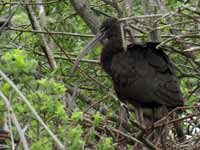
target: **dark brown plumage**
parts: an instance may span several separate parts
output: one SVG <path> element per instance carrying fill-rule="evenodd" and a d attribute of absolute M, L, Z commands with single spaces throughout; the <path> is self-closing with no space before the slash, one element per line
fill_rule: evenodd
<path fill-rule="evenodd" d="M 138 104 L 142 107 L 152 108 L 161 106 L 162 105 L 172 109 L 178 106 L 183 106 L 184 100 L 178 84 L 174 66 L 170 61 L 168 57 L 161 48 L 156 49 L 157 43 L 135 44 L 129 44 L 125 52 L 122 46 L 122 42 L 120 32 L 120 28 L 117 19 L 113 18 L 105 21 L 101 26 L 101 30 L 105 32 L 107 40 L 102 51 L 101 56 L 101 63 L 103 68 L 112 78 L 115 90 L 117 94 L 119 99 L 126 102 L 126 101 L 134 105 Z"/>
<path fill-rule="evenodd" d="M 101 55 L 101 64 L 106 73 L 110 75 L 113 81 L 114 87 L 117 95 L 120 100 L 126 103 L 132 104 L 136 108 L 146 109 L 143 111 L 143 119 L 138 119 L 141 121 L 145 121 L 144 125 L 147 126 L 152 125 L 152 123 L 160 119 L 164 116 L 170 111 L 178 106 L 183 106 L 184 102 L 184 99 L 179 86 L 176 75 L 174 65 L 170 61 L 168 57 L 164 52 L 162 48 L 156 49 L 156 46 L 160 43 L 155 43 L 149 42 L 145 44 L 138 44 L 134 43 L 129 45 L 125 51 L 122 43 L 120 28 L 120 24 L 117 19 L 111 18 L 102 23 L 101 32 L 104 32 L 106 40 L 104 40 L 104 46 Z M 174 124 L 179 138 L 183 138 L 184 135 L 179 123 Z M 151 112 L 146 110 L 147 109 L 151 110 Z M 136 112 L 137 113 L 141 116 L 140 113 Z M 161 133 L 157 133 L 158 136 Z"/>
<path fill-rule="evenodd" d="M 75 62 L 72 68 L 71 73 L 73 73 L 80 61 L 89 51 L 93 47 L 97 41 L 101 40 L 104 46 L 102 50 L 101 57 L 101 64 L 106 73 L 110 75 L 112 79 L 115 90 L 118 97 L 123 102 L 131 104 L 135 107 L 136 111 L 136 116 L 138 120 L 142 122 L 146 119 L 147 121 L 145 125 L 149 127 L 148 120 L 151 124 L 160 119 L 164 116 L 170 111 L 178 106 L 183 106 L 184 102 L 184 99 L 179 86 L 176 75 L 174 65 L 170 61 L 168 57 L 164 52 L 162 48 L 156 49 L 157 43 L 149 42 L 145 44 L 141 44 L 137 43 L 129 44 L 125 50 L 123 47 L 121 32 L 120 27 L 120 22 L 115 18 L 110 18 L 103 22 L 99 32 L 88 44 L 83 50 Z M 184 136 L 182 130 L 177 134 L 179 137 Z M 140 120 L 141 116 L 140 109 L 143 109 L 143 119 Z M 174 126 L 178 126 L 177 131 L 179 131 L 179 122 Z"/>

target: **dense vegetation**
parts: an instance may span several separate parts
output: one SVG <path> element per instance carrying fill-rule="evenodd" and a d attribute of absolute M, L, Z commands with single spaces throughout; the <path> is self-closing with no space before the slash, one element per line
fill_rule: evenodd
<path fill-rule="evenodd" d="M 84 47 L 97 31 L 101 22 L 107 17 L 104 14 L 117 17 L 126 17 L 141 16 L 132 19 L 137 28 L 134 34 L 137 40 L 143 42 L 152 40 L 149 35 L 152 31 L 156 30 L 160 37 L 161 44 L 171 47 L 167 52 L 177 68 L 177 74 L 180 80 L 180 85 L 186 100 L 187 107 L 183 108 L 185 117 L 184 124 L 185 131 L 193 140 L 197 137 L 199 129 L 199 111 L 198 107 L 199 97 L 200 38 L 200 1 L 196 0 L 160 0 L 161 4 L 154 3 L 155 12 L 146 11 L 145 1 L 151 6 L 150 0 L 136 0 L 132 1 L 128 0 L 121 0 L 117 2 L 108 0 L 80 0 L 30 1 L 26 0 L 14 1 L 9 1 L 5 0 L 0 2 L 0 6 L 1 16 L 8 16 L 9 25 L 0 30 L 0 97 L 0 123 L 1 129 L 6 122 L 12 140 L 8 139 L 6 144 L 10 148 L 20 149 L 25 149 L 24 143 L 28 144 L 29 149 L 34 150 L 52 150 L 61 149 L 63 145 L 69 150 L 89 149 L 106 150 L 122 149 L 132 150 L 135 143 L 134 138 L 136 133 L 139 129 L 132 124 L 131 120 L 134 120 L 134 113 L 131 114 L 129 120 L 123 120 L 127 115 L 123 104 L 117 100 L 110 78 L 102 70 L 99 64 L 99 56 L 102 48 L 101 44 L 97 45 L 80 63 L 79 67 L 74 74 L 70 75 L 70 71 L 74 61 Z M 20 132 L 13 121 L 13 114 L 15 115 L 22 129 L 25 138 L 25 142 L 20 142 Z M 52 137 L 38 118 L 39 116 L 56 137 Z M 5 78 L 3 73 L 16 85 L 19 90 L 17 92 Z M 143 17 L 155 13 L 159 14 L 154 19 L 153 26 L 149 17 Z M 78 11 L 76 6 L 78 2 L 84 5 L 83 11 Z M 24 95 L 31 105 L 27 105 L 23 98 L 19 95 L 19 91 Z M 179 147 L 181 144 L 174 140 L 172 145 Z M 193 148 L 190 141 L 185 149 Z M 10 102 L 10 106 L 5 104 L 5 98 Z M 35 109 L 37 113 L 36 115 L 30 108 Z M 86 14 L 92 19 L 87 20 Z M 91 13 L 85 14 L 86 9 Z M 199 141 L 195 146 L 200 146 Z M 97 24 L 93 25 L 91 20 Z"/>

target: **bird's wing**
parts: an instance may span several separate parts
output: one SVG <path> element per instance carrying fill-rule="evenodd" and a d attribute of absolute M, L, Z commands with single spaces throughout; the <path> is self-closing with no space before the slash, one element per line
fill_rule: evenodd
<path fill-rule="evenodd" d="M 135 44 L 130 46 L 129 47 L 127 52 L 123 52 L 118 54 L 113 57 L 111 68 L 112 73 L 111 74 L 114 84 L 115 89 L 120 99 L 131 102 L 135 100 L 135 102 L 140 103 L 147 106 L 156 105 L 165 105 L 169 107 L 175 107 L 179 105 L 183 105 L 183 98 L 177 80 L 173 67 L 169 61 L 168 57 L 160 50 L 154 51 L 154 49 L 148 47 L 148 45 L 139 45 Z"/>
<path fill-rule="evenodd" d="M 163 52 L 162 48 L 160 48 L 156 49 L 156 46 L 160 43 L 152 43 L 150 42 L 145 45 L 145 46 L 147 50 L 145 54 L 145 59 L 147 59 L 150 65 L 154 66 L 154 67 L 157 71 L 164 72 L 169 71 L 173 74 L 175 75 L 175 70 L 174 66 L 170 61 L 167 55 Z"/>
<path fill-rule="evenodd" d="M 154 95 L 158 97 L 168 106 L 182 106 L 184 102 L 184 99 L 180 89 L 176 75 L 175 67 L 174 66 L 170 61 L 167 55 L 163 52 L 162 48 L 156 49 L 156 47 L 158 44 L 147 43 L 148 53 L 145 57 L 149 64 L 150 65 L 154 68 L 156 74 L 156 78 L 160 79 L 159 80 L 159 85 L 155 91 L 155 93 Z"/>

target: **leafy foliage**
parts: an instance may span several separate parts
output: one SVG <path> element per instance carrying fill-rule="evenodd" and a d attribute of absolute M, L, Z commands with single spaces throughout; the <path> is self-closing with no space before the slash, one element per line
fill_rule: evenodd
<path fill-rule="evenodd" d="M 114 150 L 115 149 L 114 146 L 113 142 L 111 138 L 105 138 L 105 140 L 104 138 L 102 142 L 98 144 L 97 149 L 98 150 Z"/>
<path fill-rule="evenodd" d="M 17 74 L 26 73 L 30 73 L 35 70 L 36 70 L 37 65 L 37 61 L 33 59 L 29 60 L 29 59 L 26 53 L 25 52 L 18 49 L 15 49 L 10 52 L 6 52 L 1 58 L 3 59 L 1 60 L 5 62 L 5 64 L 1 65 L 1 69 L 2 68 L 4 72 L 12 74 L 16 74 L 17 76 Z"/>
<path fill-rule="evenodd" d="M 116 99 L 111 80 L 100 68 L 98 61 L 100 52 L 102 47 L 99 43 L 85 58 L 80 64 L 80 68 L 71 77 L 69 74 L 74 60 L 90 39 L 92 34 L 86 23 L 77 13 L 69 1 L 62 1 L 55 2 L 43 1 L 46 15 L 46 25 L 40 32 L 35 27 L 25 5 L 21 5 L 19 1 L 13 2 L 12 8 L 17 8 L 13 13 L 13 17 L 11 21 L 10 29 L 3 30 L 0 34 L 0 68 L 18 87 L 36 110 L 47 125 L 53 132 L 69 150 L 96 149 L 98 150 L 133 149 L 133 142 L 128 140 L 117 131 L 122 131 L 128 135 L 132 135 L 137 131 L 129 120 L 124 128 L 123 123 L 123 116 L 121 119 L 121 113 L 122 105 Z M 180 80 L 181 88 L 187 100 L 186 104 L 190 106 L 199 102 L 199 62 L 200 56 L 198 51 L 194 52 L 195 58 L 189 57 L 181 51 L 183 47 L 178 40 L 183 37 L 181 40 L 190 45 L 199 46 L 199 38 L 192 37 L 193 33 L 195 35 L 200 34 L 195 30 L 198 26 L 191 16 L 198 17 L 199 9 L 181 11 L 182 7 L 191 6 L 192 7 L 197 3 L 193 1 L 185 4 L 183 2 L 175 0 L 170 1 L 164 0 L 164 3 L 168 10 L 175 12 L 182 12 L 177 16 L 172 16 L 172 26 L 168 25 L 167 19 L 165 17 L 155 20 L 159 25 L 160 34 L 163 35 L 161 42 L 169 38 L 167 44 L 170 46 L 175 47 L 178 52 L 177 54 L 171 51 L 167 52 L 178 69 L 177 73 Z M 58 148 L 55 143 L 21 99 L 6 81 L 0 78 L 0 90 L 10 101 L 21 126 L 25 129 L 25 134 L 31 150 L 57 150 Z M 123 16 L 127 17 L 128 11 L 123 1 L 118 1 L 118 9 L 107 4 L 100 0 L 91 0 L 87 2 L 100 21 L 105 19 L 101 12 L 114 16 L 118 16 L 117 9 L 123 10 Z M 135 26 L 140 22 L 139 29 L 144 29 L 144 33 L 136 32 L 137 37 L 141 41 L 147 41 L 150 30 L 145 24 L 146 20 L 140 19 L 135 21 Z M 45 51 L 45 46 L 42 35 L 46 38 L 50 50 L 52 51 L 58 67 L 54 70 L 50 69 L 48 60 Z M 132 2 L 131 15 L 143 15 L 142 1 L 136 0 Z M 0 128 L 4 126 L 4 116 L 7 112 L 4 102 L 0 99 L 0 112 L 5 112 L 0 114 Z M 31 5 L 40 25 L 42 21 L 38 5 Z M 19 141 L 19 137 L 16 128 L 11 123 L 8 129 L 12 131 L 15 141 Z M 1 13 L 6 15 L 9 10 L 9 0 L 8 4 L 0 5 L 0 9 Z M 174 28 L 181 36 L 177 38 L 171 33 Z M 189 129 L 193 127 L 190 123 L 184 123 L 185 127 Z M 20 142 L 16 142 L 18 149 L 23 149 Z M 11 147 L 12 143 L 8 140 L 7 144 Z M 194 126 L 198 127 L 198 122 Z M 53 34 L 48 32 L 54 31 Z M 159 9 L 158 13 L 162 13 Z M 200 121 L 196 118 L 196 122 Z M 110 130 L 113 128 L 117 130 Z"/>

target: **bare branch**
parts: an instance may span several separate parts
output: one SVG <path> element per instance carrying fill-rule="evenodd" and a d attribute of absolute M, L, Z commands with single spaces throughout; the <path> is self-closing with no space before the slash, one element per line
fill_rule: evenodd
<path fill-rule="evenodd" d="M 19 28 L 17 28 L 9 27 L 7 30 L 17 31 L 22 32 L 28 32 L 37 33 L 46 34 L 59 35 L 63 35 L 72 36 L 79 37 L 90 38 L 95 36 L 91 34 L 83 34 L 79 33 L 65 32 L 61 32 L 49 31 L 49 32 L 37 30 L 27 30 Z"/>
<path fill-rule="evenodd" d="M 24 133 L 19 123 L 18 119 L 17 119 L 12 107 L 9 101 L 5 95 L 0 91 L 0 96 L 4 101 L 4 102 L 6 105 L 7 109 L 10 113 L 11 119 L 14 125 L 15 125 L 18 132 L 24 148 L 24 150 L 29 150 L 27 141 L 25 137 Z"/>
<path fill-rule="evenodd" d="M 90 8 L 88 3 L 86 2 L 88 1 L 82 0 L 70 0 L 71 3 L 76 11 L 86 23 L 90 28 L 94 34 L 98 32 L 101 22 L 100 21 L 97 17 L 92 11 Z"/>
<path fill-rule="evenodd" d="M 53 53 L 51 50 L 50 46 L 49 46 L 47 38 L 42 34 L 41 33 L 41 37 L 43 41 L 45 47 L 44 51 L 45 49 L 45 53 L 47 56 L 47 58 L 49 62 L 50 67 L 53 69 L 57 68 L 56 67 L 56 62 L 54 58 Z M 26 7 L 29 14 L 30 21 L 31 20 L 33 21 L 33 25 L 37 30 L 42 31 L 42 28 L 39 23 L 37 19 L 31 6 L 29 5 Z"/>
<path fill-rule="evenodd" d="M 154 0 L 143 0 L 143 4 L 144 14 L 147 15 L 153 14 L 157 14 L 157 6 Z M 154 31 L 149 32 L 149 36 L 150 40 L 156 42 L 160 41 L 159 31 L 158 31 L 152 30 Z M 157 26 L 157 22 L 155 22 L 155 18 L 150 18 L 147 24 L 149 24 L 152 28 L 156 28 Z"/>
<path fill-rule="evenodd" d="M 62 0 L 54 0 L 45 2 L 37 3 L 33 3 L 29 2 L 27 3 L 23 3 L 23 5 L 44 5 L 56 3 L 62 2 Z M 2 2 L 4 1 L 0 2 L 0 5 L 21 5 L 21 3 L 16 1 L 17 2 Z"/>
<path fill-rule="evenodd" d="M 128 16 L 131 16 L 132 12 L 132 5 L 133 1 L 131 0 L 124 0 L 126 9 L 128 10 Z"/>
<path fill-rule="evenodd" d="M 115 0 L 101 0 L 104 1 L 105 4 L 107 4 L 116 9 L 119 19 L 120 18 L 123 16 L 123 12 L 119 6 L 117 1 Z"/>

